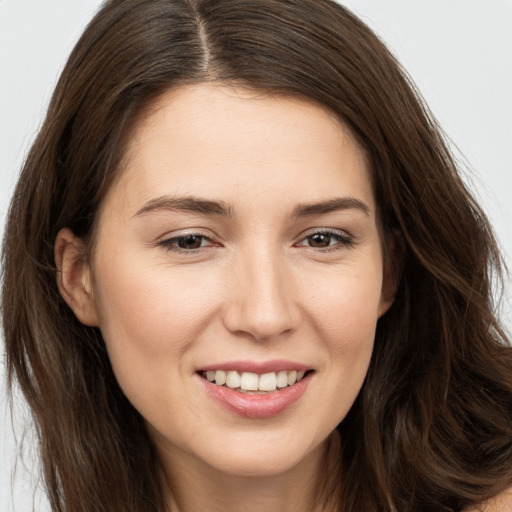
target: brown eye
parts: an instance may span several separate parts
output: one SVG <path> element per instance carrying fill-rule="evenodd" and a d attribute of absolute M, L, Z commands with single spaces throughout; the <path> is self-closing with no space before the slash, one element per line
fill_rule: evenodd
<path fill-rule="evenodd" d="M 207 248 L 215 245 L 209 238 L 203 235 L 191 233 L 192 234 L 186 234 L 182 236 L 178 236 L 163 240 L 157 244 L 169 251 L 180 252 L 185 253 Z"/>
<path fill-rule="evenodd" d="M 319 231 L 312 232 L 303 238 L 297 245 L 298 246 L 308 247 L 316 250 L 319 252 L 323 252 L 339 250 L 353 246 L 355 242 L 352 236 L 345 232 L 340 230 L 317 230 Z"/>
<path fill-rule="evenodd" d="M 332 244 L 333 238 L 331 234 L 325 233 L 316 233 L 311 235 L 306 238 L 310 247 L 318 248 L 322 248 L 330 246 Z"/>
<path fill-rule="evenodd" d="M 203 244 L 205 237 L 198 235 L 189 235 L 181 237 L 176 239 L 176 244 L 179 248 L 187 250 L 192 250 L 197 249 L 203 246 Z"/>

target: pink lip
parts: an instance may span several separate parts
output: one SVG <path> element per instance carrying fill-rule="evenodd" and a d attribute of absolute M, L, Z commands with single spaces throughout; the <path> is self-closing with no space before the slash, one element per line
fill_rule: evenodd
<path fill-rule="evenodd" d="M 220 386 L 210 382 L 204 378 L 200 377 L 208 394 L 226 408 L 237 415 L 249 418 L 269 418 L 277 415 L 283 412 L 299 400 L 304 394 L 311 379 L 312 373 L 308 373 L 300 382 L 273 392 L 266 394 L 245 394 L 234 390 L 224 386 Z"/>
<path fill-rule="evenodd" d="M 230 361 L 201 367 L 199 371 L 213 371 L 220 370 L 227 371 L 250 372 L 260 374 L 283 371 L 306 371 L 312 369 L 311 367 L 298 363 L 286 360 L 275 360 L 260 362 L 245 360 L 241 360 L 237 361 Z"/>

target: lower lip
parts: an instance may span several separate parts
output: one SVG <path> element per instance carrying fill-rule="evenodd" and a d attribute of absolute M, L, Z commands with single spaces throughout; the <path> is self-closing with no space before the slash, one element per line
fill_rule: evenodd
<path fill-rule="evenodd" d="M 265 394 L 249 394 L 238 392 L 225 386 L 220 386 L 212 383 L 202 377 L 201 378 L 209 395 L 226 408 L 237 415 L 249 418 L 268 418 L 279 415 L 298 401 L 305 392 L 311 378 L 311 373 L 308 373 L 300 382 L 273 392 Z"/>

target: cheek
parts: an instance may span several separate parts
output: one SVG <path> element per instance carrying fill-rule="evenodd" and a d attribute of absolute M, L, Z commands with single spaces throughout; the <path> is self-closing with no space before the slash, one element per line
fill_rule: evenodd
<path fill-rule="evenodd" d="M 325 361 L 326 374 L 329 378 L 329 391 L 325 392 L 326 404 L 338 422 L 347 414 L 363 384 L 372 356 L 381 292 L 381 275 L 378 267 L 368 267 L 365 273 L 339 273 L 337 278 L 328 279 L 322 283 L 318 292 L 312 295 L 309 309 L 314 331 L 317 336 L 318 350 L 327 350 L 328 357 Z"/>
<path fill-rule="evenodd" d="M 191 272 L 178 272 L 174 269 L 158 264 L 151 266 L 137 264 L 137 260 L 117 260 L 116 265 L 104 265 L 101 273 L 96 278 L 99 284 L 96 298 L 102 331 L 109 334 L 108 338 L 115 341 L 119 336 L 135 340 L 146 341 L 148 350 L 152 344 L 157 352 L 159 341 L 169 347 L 169 337 L 186 338 L 202 324 L 202 317 L 212 307 L 213 297 L 208 291 L 208 286 L 196 275 Z M 154 334 L 161 333 L 160 337 Z"/>
<path fill-rule="evenodd" d="M 124 258 L 118 258 L 115 265 L 103 265 L 95 275 L 97 286 L 96 301 L 99 313 L 100 327 L 116 377 L 125 393 L 132 398 L 143 392 L 147 395 L 153 392 L 151 388 L 183 373 L 187 363 L 187 353 L 201 335 L 217 307 L 212 284 L 189 272 L 180 272 L 161 264 L 143 266 L 138 260 L 128 256 Z"/>
<path fill-rule="evenodd" d="M 317 280 L 311 285 L 308 303 L 308 308 L 317 330 L 329 339 L 334 348 L 341 350 L 349 350 L 366 341 L 373 341 L 376 323 L 378 319 L 381 296 L 382 275 L 379 266 L 369 265 L 358 271 L 348 270 L 343 269 L 323 276 L 321 280 Z"/>

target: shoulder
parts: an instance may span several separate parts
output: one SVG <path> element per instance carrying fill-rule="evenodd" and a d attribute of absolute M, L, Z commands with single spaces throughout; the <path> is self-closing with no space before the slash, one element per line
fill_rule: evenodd
<path fill-rule="evenodd" d="M 469 508 L 464 510 L 464 512 L 512 512 L 512 486 L 506 490 L 492 499 L 485 502 L 478 506 Z"/>

